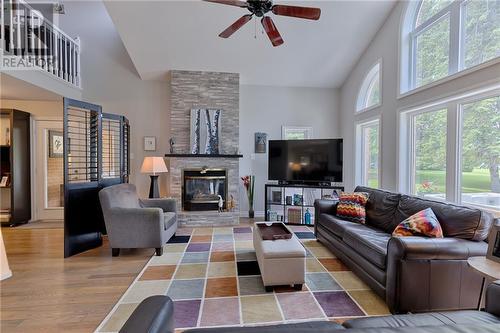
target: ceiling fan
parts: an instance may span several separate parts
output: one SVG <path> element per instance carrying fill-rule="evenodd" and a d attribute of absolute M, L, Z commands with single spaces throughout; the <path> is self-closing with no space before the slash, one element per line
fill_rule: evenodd
<path fill-rule="evenodd" d="M 275 47 L 283 44 L 284 42 L 271 17 L 265 15 L 271 12 L 276 15 L 286 16 L 312 20 L 319 20 L 322 11 L 318 8 L 283 5 L 274 5 L 272 0 L 249 0 L 245 1 L 235 0 L 203 0 L 209 2 L 246 8 L 250 13 L 243 16 L 222 32 L 219 35 L 219 37 L 228 38 L 252 19 L 254 15 L 258 17 L 262 17 L 261 21 L 262 25 L 272 44 Z"/>

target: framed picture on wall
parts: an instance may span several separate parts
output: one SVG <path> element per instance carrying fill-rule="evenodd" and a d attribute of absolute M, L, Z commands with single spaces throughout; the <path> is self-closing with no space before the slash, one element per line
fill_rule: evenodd
<path fill-rule="evenodd" d="M 267 139 L 267 135 L 266 133 L 256 132 L 255 135 L 255 153 L 266 153 Z"/>
<path fill-rule="evenodd" d="M 282 140 L 301 140 L 312 139 L 313 137 L 313 128 L 311 127 L 299 126 L 282 126 Z"/>
<path fill-rule="evenodd" d="M 152 136 L 147 136 L 145 137 L 144 138 L 144 150 L 147 151 L 156 151 L 156 137 Z"/>
<path fill-rule="evenodd" d="M 63 156 L 64 151 L 63 144 L 64 140 L 63 139 L 63 132 L 54 130 L 50 130 L 48 131 L 49 135 L 49 157 L 52 158 L 62 158 Z"/>

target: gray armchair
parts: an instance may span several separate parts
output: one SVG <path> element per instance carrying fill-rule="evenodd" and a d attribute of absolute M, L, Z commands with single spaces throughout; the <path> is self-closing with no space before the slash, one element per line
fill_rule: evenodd
<path fill-rule="evenodd" d="M 163 246 L 175 233 L 177 229 L 177 224 L 176 203 L 174 199 L 139 199 L 137 194 L 135 185 L 131 184 L 120 184 L 107 187 L 103 189 L 99 192 L 99 197 L 104 217 L 107 233 L 113 256 L 118 256 L 121 248 L 155 248 L 158 256 L 162 255 L 163 251 Z"/>

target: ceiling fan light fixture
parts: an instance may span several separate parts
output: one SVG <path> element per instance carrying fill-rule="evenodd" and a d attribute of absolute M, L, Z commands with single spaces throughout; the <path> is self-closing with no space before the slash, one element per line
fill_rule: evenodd
<path fill-rule="evenodd" d="M 245 1 L 235 0 L 204 0 L 202 1 L 220 4 L 235 6 L 242 8 L 247 8 L 250 12 L 250 14 L 244 15 L 221 33 L 220 32 L 219 37 L 228 38 L 243 26 L 251 20 L 254 15 L 257 17 L 262 17 L 261 22 L 273 46 L 278 46 L 283 44 L 283 40 L 275 24 L 270 16 L 264 16 L 268 13 L 272 13 L 275 15 L 291 17 L 312 20 L 318 20 L 321 15 L 321 10 L 318 8 L 284 5 L 274 5 L 272 0 L 249 0 Z"/>

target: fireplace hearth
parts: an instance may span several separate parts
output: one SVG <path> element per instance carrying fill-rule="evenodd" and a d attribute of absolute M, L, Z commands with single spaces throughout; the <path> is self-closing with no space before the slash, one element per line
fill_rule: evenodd
<path fill-rule="evenodd" d="M 219 201 L 222 197 L 223 203 L 222 209 L 226 209 L 227 197 L 227 171 L 224 169 L 212 169 L 203 168 L 199 169 L 191 169 L 183 170 L 182 203 L 183 210 L 188 211 L 217 211 L 219 208 Z"/>

